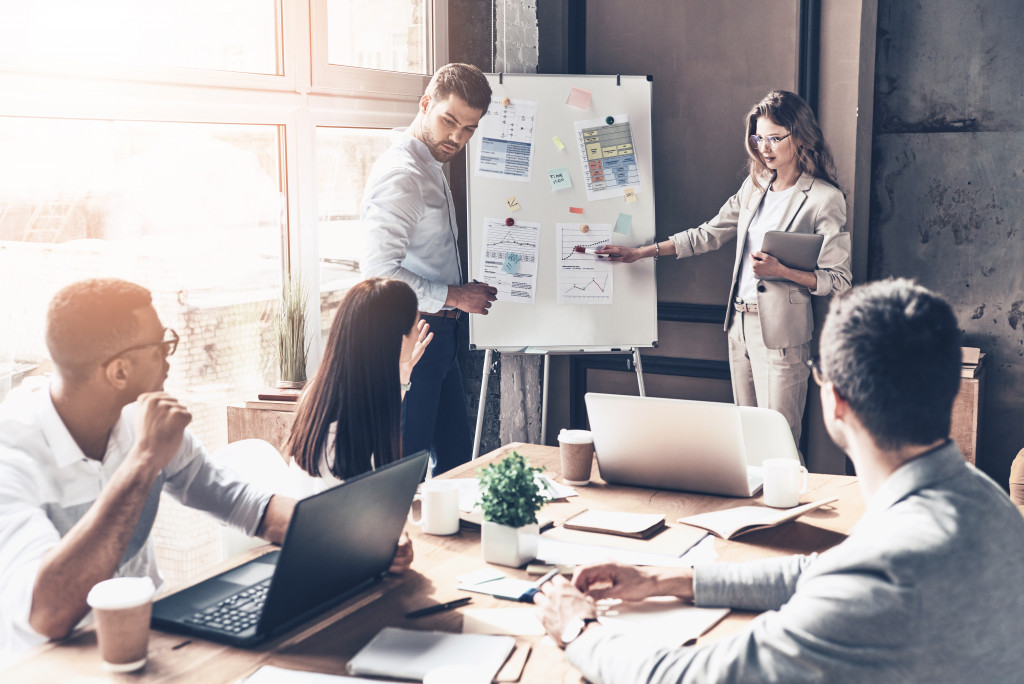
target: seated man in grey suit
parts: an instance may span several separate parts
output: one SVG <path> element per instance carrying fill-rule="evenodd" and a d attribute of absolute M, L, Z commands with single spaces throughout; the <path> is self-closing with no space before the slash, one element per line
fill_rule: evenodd
<path fill-rule="evenodd" d="M 828 433 L 853 461 L 868 508 L 852 534 L 838 546 L 820 554 L 774 558 L 747 563 L 714 563 L 687 569 L 640 568 L 609 563 L 580 569 L 572 582 L 551 582 L 537 598 L 546 630 L 565 646 L 568 659 L 591 682 L 875 682 L 986 682 L 1019 681 L 1024 668 L 1024 595 L 1019 586 L 1024 548 L 1024 518 L 997 484 L 965 462 L 949 435 L 952 404 L 958 391 L 961 363 L 958 326 L 951 308 L 940 297 L 904 279 L 862 285 L 833 300 L 822 334 L 820 368 L 814 367 Z M 707 645 L 666 650 L 594 623 L 594 599 L 609 597 L 638 600 L 657 595 L 676 595 L 702 606 L 724 606 L 764 612 L 742 631 Z"/>

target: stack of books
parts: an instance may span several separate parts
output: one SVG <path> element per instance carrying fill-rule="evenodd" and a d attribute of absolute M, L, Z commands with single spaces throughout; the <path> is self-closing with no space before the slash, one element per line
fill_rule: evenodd
<path fill-rule="evenodd" d="M 268 388 L 260 391 L 257 395 L 257 400 L 249 400 L 245 401 L 245 408 L 263 409 L 294 412 L 295 410 L 301 393 L 301 389 L 272 388 Z"/>

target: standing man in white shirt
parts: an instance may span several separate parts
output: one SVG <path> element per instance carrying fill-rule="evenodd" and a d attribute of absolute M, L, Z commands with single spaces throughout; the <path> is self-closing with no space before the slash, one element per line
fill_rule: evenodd
<path fill-rule="evenodd" d="M 361 207 L 361 221 L 366 237 L 360 264 L 364 277 L 389 277 L 406 281 L 417 294 L 420 309 L 435 337 L 413 371 L 403 405 L 402 428 L 403 455 L 430 448 L 432 473 L 438 475 L 470 459 L 472 442 L 464 389 L 457 359 L 458 328 L 466 313 L 486 315 L 497 294 L 496 288 L 477 282 L 466 283 L 460 264 L 454 203 L 442 166 L 464 148 L 490 104 L 491 88 L 482 72 L 469 64 L 451 63 L 439 69 L 431 79 L 410 128 L 393 130 L 391 146 L 374 165 L 367 183 Z"/>

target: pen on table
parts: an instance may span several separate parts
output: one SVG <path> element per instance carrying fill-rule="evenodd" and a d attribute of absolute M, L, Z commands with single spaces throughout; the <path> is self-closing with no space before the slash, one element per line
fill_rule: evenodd
<path fill-rule="evenodd" d="M 533 584 L 534 585 L 522 593 L 519 598 L 519 602 L 525 602 L 529 603 L 533 601 L 533 597 L 538 593 L 543 585 L 559 574 L 560 570 L 556 567 L 544 575 Z"/>
<path fill-rule="evenodd" d="M 416 618 L 456 608 L 467 604 L 471 602 L 472 597 L 464 597 L 452 601 L 416 610 L 406 614 L 405 618 Z"/>

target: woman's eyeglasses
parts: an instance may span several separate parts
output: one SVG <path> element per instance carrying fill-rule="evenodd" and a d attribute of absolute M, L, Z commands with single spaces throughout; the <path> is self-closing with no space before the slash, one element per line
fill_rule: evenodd
<path fill-rule="evenodd" d="M 765 149 L 771 150 L 776 148 L 779 143 L 792 135 L 788 134 L 783 136 L 769 136 L 763 137 L 755 134 L 749 137 L 750 144 L 757 149 L 764 145 Z"/>

